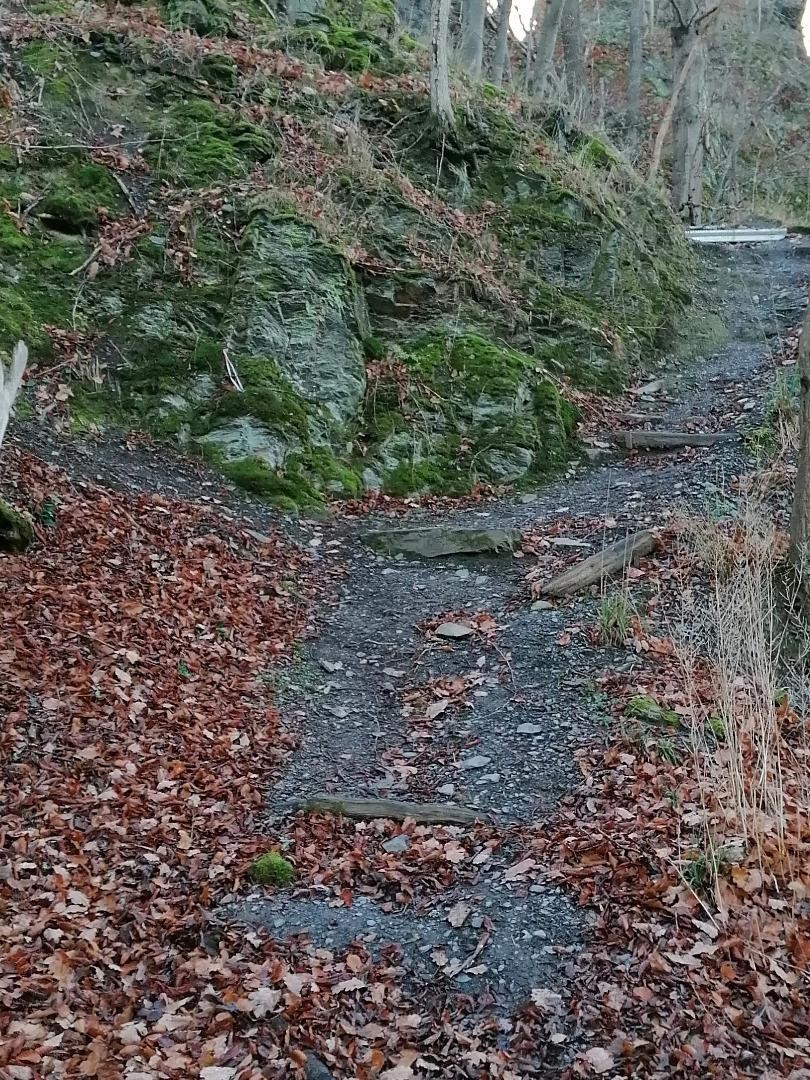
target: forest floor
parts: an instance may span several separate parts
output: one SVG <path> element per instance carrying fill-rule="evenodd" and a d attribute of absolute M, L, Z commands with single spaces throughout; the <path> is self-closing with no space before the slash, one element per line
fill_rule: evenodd
<path fill-rule="evenodd" d="M 751 433 L 763 429 L 802 310 L 810 244 L 793 240 L 773 247 L 714 254 L 731 340 L 713 355 L 664 368 L 587 424 L 593 444 L 625 413 L 648 414 L 652 428 L 735 433 L 714 446 L 659 453 L 600 451 L 539 491 L 502 499 L 350 506 L 323 520 L 288 522 L 191 464 L 137 439 L 74 441 L 34 421 L 18 422 L 6 447 L 5 494 L 38 508 L 38 543 L 25 555 L 0 561 L 6 619 L 3 756 L 6 771 L 4 950 L 10 961 L 0 969 L 0 1074 L 27 1080 L 44 1075 L 235 1078 L 294 1075 L 346 1077 L 487 1076 L 810 1076 L 806 974 L 810 909 L 806 866 L 786 875 L 767 869 L 761 850 L 739 858 L 719 884 L 700 880 L 702 791 L 694 774 L 694 706 L 677 643 L 699 636 L 691 621 L 709 585 L 682 535 L 686 518 L 732 522 L 756 463 Z M 617 586 L 551 602 L 541 588 L 553 574 L 642 527 L 656 530 L 659 547 Z M 513 529 L 520 535 L 514 552 L 422 558 L 380 554 L 366 543 L 370 531 L 405 529 Z M 324 794 L 472 807 L 477 824 L 427 823 L 299 811 L 294 803 Z M 273 848 L 296 867 L 286 888 L 250 884 L 248 870 L 255 855 Z M 712 675 L 704 668 L 701 707 L 711 710 Z M 436 632 L 447 622 L 461 625 L 459 638 Z"/>

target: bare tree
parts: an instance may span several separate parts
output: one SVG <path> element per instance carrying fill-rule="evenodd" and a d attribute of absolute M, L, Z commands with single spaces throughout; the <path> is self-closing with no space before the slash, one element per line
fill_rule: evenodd
<path fill-rule="evenodd" d="M 643 66 L 645 9 L 646 0 L 631 0 L 629 35 L 627 114 L 629 126 L 634 133 L 638 132 L 641 110 L 641 93 Z"/>
<path fill-rule="evenodd" d="M 531 71 L 530 91 L 540 96 L 544 94 L 548 78 L 551 71 L 554 53 L 567 0 L 548 0 L 543 17 L 537 48 L 536 56 Z"/>
<path fill-rule="evenodd" d="M 672 110 L 672 176 L 671 199 L 674 209 L 694 226 L 701 223 L 703 199 L 706 77 L 706 37 L 717 6 L 708 7 L 705 0 L 670 0 L 673 14 L 671 29 L 673 68 L 678 74 L 675 83 L 680 89 Z"/>
<path fill-rule="evenodd" d="M 448 50 L 449 20 L 451 0 L 432 0 L 431 13 L 430 70 L 430 89 L 431 111 L 441 132 L 446 133 L 455 127 L 455 119 L 450 95 Z"/>
<path fill-rule="evenodd" d="M 790 548 L 792 560 L 804 579 L 810 581 L 810 304 L 808 304 L 799 345 L 798 369 L 800 392 L 799 417 L 800 429 L 800 440 L 798 470 L 795 485 L 790 530 Z"/>
<path fill-rule="evenodd" d="M 28 358 L 28 349 L 22 341 L 18 341 L 13 351 L 10 368 L 7 373 L 4 364 L 0 360 L 0 446 L 2 444 L 15 401 L 20 389 Z"/>
<path fill-rule="evenodd" d="M 462 64 L 473 80 L 480 80 L 482 68 L 484 27 L 486 15 L 486 0 L 463 0 L 462 15 L 462 29 L 460 55 Z"/>
<path fill-rule="evenodd" d="M 536 50 L 536 45 L 541 15 L 543 0 L 534 0 L 529 21 L 528 29 L 524 26 L 525 32 L 525 87 L 527 91 L 531 89 L 533 64 Z M 520 18 L 520 11 L 517 16 Z"/>
<path fill-rule="evenodd" d="M 491 76 L 492 82 L 499 87 L 503 84 L 507 58 L 510 20 L 512 5 L 512 0 L 500 0 L 498 8 L 496 37 Z"/>
<path fill-rule="evenodd" d="M 0 445 L 2 444 L 15 401 L 20 389 L 28 358 L 28 351 L 23 341 L 18 341 L 12 353 L 11 363 L 8 372 L 0 359 Z M 0 550 L 19 552 L 24 550 L 33 537 L 33 531 L 29 521 L 0 497 Z"/>
<path fill-rule="evenodd" d="M 564 54 L 566 85 L 569 101 L 576 112 L 583 114 L 588 111 L 589 91 L 585 61 L 585 40 L 582 25 L 580 0 L 566 0 L 561 21 L 560 34 Z"/>

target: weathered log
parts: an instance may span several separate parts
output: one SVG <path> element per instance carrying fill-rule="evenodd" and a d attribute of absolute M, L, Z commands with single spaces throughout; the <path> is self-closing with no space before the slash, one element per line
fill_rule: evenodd
<path fill-rule="evenodd" d="M 694 432 L 630 430 L 618 430 L 609 434 L 609 438 L 617 444 L 629 449 L 666 449 L 684 447 L 707 447 L 723 441 L 727 441 L 736 437 L 734 432 L 699 433 Z"/>
<path fill-rule="evenodd" d="M 618 415 L 617 418 L 627 423 L 654 423 L 664 421 L 667 417 L 663 414 L 637 412 L 626 412 Z"/>
<path fill-rule="evenodd" d="M 291 800 L 289 805 L 292 812 L 326 812 L 340 814 L 349 818 L 370 820 L 378 818 L 401 820 L 409 818 L 421 823 L 432 824 L 446 823 L 461 824 L 470 824 L 483 819 L 482 812 L 454 804 L 418 803 L 378 798 L 359 798 L 340 795 L 318 794 L 313 796 Z"/>
<path fill-rule="evenodd" d="M 643 530 L 623 538 L 551 579 L 542 589 L 545 594 L 558 597 L 577 592 L 623 569 L 637 559 L 651 553 L 656 546 L 657 538 L 651 531 Z"/>

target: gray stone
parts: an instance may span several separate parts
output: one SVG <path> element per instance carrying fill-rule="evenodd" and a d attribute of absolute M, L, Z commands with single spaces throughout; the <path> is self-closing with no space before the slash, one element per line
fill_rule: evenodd
<path fill-rule="evenodd" d="M 587 541 L 580 540 L 575 538 L 565 537 L 549 537 L 550 544 L 556 547 L 569 548 L 589 548 L 593 546 Z"/>
<path fill-rule="evenodd" d="M 554 608 L 554 604 L 549 601 L 540 599 L 535 601 L 531 604 L 531 610 L 534 611 L 548 610 Z"/>
<path fill-rule="evenodd" d="M 545 730 L 542 725 L 530 723 L 523 723 L 516 728 L 518 734 L 528 734 L 532 735 L 541 733 Z"/>
<path fill-rule="evenodd" d="M 458 761 L 458 768 L 465 770 L 472 770 L 484 768 L 491 763 L 492 759 L 489 757 L 481 755 L 476 755 Z"/>
<path fill-rule="evenodd" d="M 457 554 L 499 553 L 512 551 L 520 539 L 519 530 L 509 528 L 470 528 L 442 526 L 417 529 L 394 529 L 366 533 L 365 540 L 371 547 L 391 553 L 401 552 L 427 558 L 435 558 Z"/>
<path fill-rule="evenodd" d="M 584 456 L 593 464 L 599 464 L 603 462 L 608 461 L 615 457 L 615 451 L 607 448 L 597 447 L 585 447 L 583 451 Z"/>
<path fill-rule="evenodd" d="M 461 623 L 453 622 L 447 622 L 438 626 L 435 632 L 438 637 L 449 639 L 459 639 L 471 636 L 474 632 L 470 626 Z"/>
<path fill-rule="evenodd" d="M 379 491 L 382 487 L 382 481 L 378 474 L 372 469 L 366 466 L 361 473 L 361 478 L 365 489 L 371 491 Z"/>
<path fill-rule="evenodd" d="M 295 449 L 285 437 L 258 421 L 246 416 L 233 418 L 200 437 L 198 441 L 212 446 L 221 452 L 226 459 L 234 459 L 246 457 L 255 457 L 261 459 L 271 468 L 278 468 L 282 467 L 291 449 Z"/>
<path fill-rule="evenodd" d="M 532 451 L 522 446 L 515 446 L 507 448 L 485 450 L 480 456 L 480 463 L 494 482 L 511 483 L 523 477 L 530 469 L 534 461 L 534 455 Z"/>
<path fill-rule="evenodd" d="M 410 845 L 410 841 L 407 835 L 400 834 L 385 841 L 382 845 L 383 849 L 389 853 L 402 853 L 408 849 Z"/>

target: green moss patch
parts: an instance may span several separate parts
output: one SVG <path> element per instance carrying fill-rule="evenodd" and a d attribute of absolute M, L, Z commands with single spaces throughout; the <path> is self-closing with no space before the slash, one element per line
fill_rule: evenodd
<path fill-rule="evenodd" d="M 202 185 L 220 179 L 246 177 L 254 163 L 267 161 L 274 153 L 274 140 L 269 132 L 202 98 L 190 98 L 173 103 L 165 114 L 163 129 L 153 132 L 146 156 L 158 176 L 189 186 Z"/>
<path fill-rule="evenodd" d="M 100 209 L 111 210 L 121 205 L 121 194 L 108 171 L 104 166 L 82 159 L 74 159 L 62 169 L 55 173 L 44 197 L 37 208 L 38 216 L 46 219 L 51 227 L 67 233 L 79 233 L 97 228 Z"/>
<path fill-rule="evenodd" d="M 258 857 L 251 866 L 249 870 L 249 876 L 256 884 L 271 885 L 281 888 L 289 886 L 295 878 L 295 868 L 290 862 L 276 851 L 270 851 Z"/>

